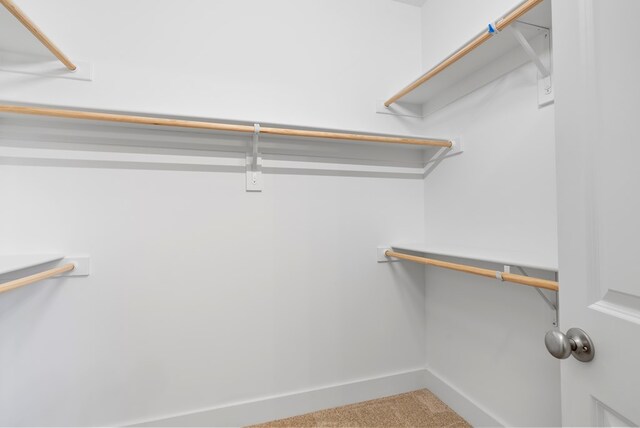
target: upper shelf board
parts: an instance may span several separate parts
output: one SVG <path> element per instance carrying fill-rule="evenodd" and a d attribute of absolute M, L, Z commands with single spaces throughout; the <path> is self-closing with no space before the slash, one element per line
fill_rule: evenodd
<path fill-rule="evenodd" d="M 29 254 L 27 255 L 0 255 L 0 275 L 1 275 L 17 271 L 60 260 L 64 258 L 64 255 L 50 254 Z"/>
<path fill-rule="evenodd" d="M 397 102 L 423 105 L 423 114 L 427 115 L 444 107 L 450 103 L 504 75 L 530 61 L 518 42 L 507 27 L 457 61 L 452 64 L 410 92 L 400 98 Z M 515 24 L 531 44 L 536 48 L 542 46 L 543 42 L 533 43 L 534 39 L 550 37 L 549 32 L 551 25 L 551 0 L 545 0 L 518 19 Z"/>
<path fill-rule="evenodd" d="M 557 258 L 552 254 L 537 255 L 527 254 L 509 251 L 509 252 L 481 249 L 464 248 L 448 246 L 435 246 L 422 243 L 395 243 L 391 245 L 392 249 L 410 251 L 420 253 L 482 261 L 511 266 L 517 266 L 554 272 L 558 272 L 558 263 Z"/>

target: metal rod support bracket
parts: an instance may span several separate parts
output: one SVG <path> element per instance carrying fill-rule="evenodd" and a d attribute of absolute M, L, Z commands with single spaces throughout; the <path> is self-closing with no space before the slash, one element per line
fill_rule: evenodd
<path fill-rule="evenodd" d="M 256 123 L 254 126 L 254 130 L 246 158 L 246 190 L 249 192 L 261 192 L 263 187 L 262 172 L 262 159 L 259 152 L 259 147 L 260 125 Z"/>
<path fill-rule="evenodd" d="M 392 251 L 392 248 L 388 245 L 382 245 L 377 247 L 377 262 L 380 263 L 398 262 L 401 260 L 388 257 L 386 254 L 387 251 Z"/>
<path fill-rule="evenodd" d="M 536 66 L 542 78 L 546 78 L 551 74 L 549 69 L 542 61 L 539 56 L 525 37 L 519 29 L 517 23 L 515 23 L 508 27 L 514 37 L 518 42 L 527 55 Z"/>
<path fill-rule="evenodd" d="M 541 290 L 538 288 L 534 288 L 543 300 L 552 311 L 552 325 L 557 328 L 558 324 L 558 309 L 559 311 L 558 302 L 558 291 L 552 292 L 554 293 L 554 297 L 553 301 Z M 523 268 L 519 266 L 514 267 L 519 270 L 523 276 L 529 276 Z"/>
<path fill-rule="evenodd" d="M 535 65 L 538 70 L 538 103 L 540 107 L 551 104 L 554 100 L 551 71 L 551 33 L 549 29 L 524 22 L 518 21 L 508 27 L 508 29 L 528 57 Z M 536 27 L 544 37 L 544 44 L 540 47 L 538 52 L 534 49 L 529 41 L 523 34 L 519 27 L 526 25 Z M 535 44 L 539 44 L 537 38 Z"/>

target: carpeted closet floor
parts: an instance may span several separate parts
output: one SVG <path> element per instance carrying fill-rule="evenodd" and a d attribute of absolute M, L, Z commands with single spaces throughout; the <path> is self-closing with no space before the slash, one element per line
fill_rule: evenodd
<path fill-rule="evenodd" d="M 471 427 L 468 423 L 427 389 L 388 397 L 316 412 L 254 426 L 253 428 L 282 427 L 422 427 Z"/>

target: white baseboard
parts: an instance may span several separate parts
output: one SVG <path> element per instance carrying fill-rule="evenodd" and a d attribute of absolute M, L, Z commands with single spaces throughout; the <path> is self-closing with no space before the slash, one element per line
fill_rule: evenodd
<path fill-rule="evenodd" d="M 166 416 L 144 421 L 130 422 L 125 426 L 147 427 L 151 426 L 164 427 L 200 427 L 204 426 L 225 427 L 246 426 L 299 415 L 321 410 L 394 395 L 426 388 L 432 392 L 473 426 L 508 426 L 506 424 L 469 398 L 437 374 L 427 368 L 319 388 L 224 405 L 182 414 Z"/>
<path fill-rule="evenodd" d="M 451 408 L 468 422 L 475 427 L 504 427 L 508 425 L 492 414 L 452 385 L 442 377 L 429 369 L 425 369 L 425 387 L 437 396 Z"/>
<path fill-rule="evenodd" d="M 417 390 L 425 388 L 425 369 L 420 369 L 411 371 L 335 385 L 283 395 L 268 397 L 201 410 L 179 415 L 175 415 L 156 419 L 129 423 L 127 426 L 187 427 L 204 426 L 245 426 L 300 415 L 311 412 Z"/>

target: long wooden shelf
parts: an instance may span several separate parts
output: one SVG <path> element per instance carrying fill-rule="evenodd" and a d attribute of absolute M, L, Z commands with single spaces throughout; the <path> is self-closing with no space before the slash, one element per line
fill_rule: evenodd
<path fill-rule="evenodd" d="M 215 131 L 251 134 L 257 130 L 254 125 L 247 125 L 163 118 L 140 116 L 51 108 L 10 105 L 0 105 L 0 112 L 17 114 L 100 121 L 169 127 L 191 128 Z M 261 134 L 307 138 L 350 141 L 355 141 L 423 146 L 444 147 L 449 148 L 453 146 L 452 142 L 447 140 L 423 138 L 337 132 L 262 126 L 258 129 Z"/>
<path fill-rule="evenodd" d="M 399 101 L 414 104 L 434 104 L 427 109 L 432 112 L 479 87 L 529 61 L 527 55 L 520 51 L 518 42 L 512 35 L 501 31 L 517 21 L 531 24 L 519 26 L 520 31 L 529 41 L 541 35 L 551 27 L 551 15 L 550 0 L 527 0 L 495 22 L 495 26 L 499 32 L 493 34 L 486 28 L 470 41 L 434 67 L 423 74 L 392 96 L 383 105 L 388 106 Z M 512 52 L 515 57 L 507 60 L 500 58 Z M 489 77 L 477 77 L 473 74 L 484 74 Z M 470 85 L 467 81 L 480 80 Z M 488 73 L 486 68 L 493 68 Z"/>
<path fill-rule="evenodd" d="M 542 254 L 525 254 L 512 251 L 506 252 L 491 250 L 456 247 L 452 246 L 440 246 L 430 245 L 423 243 L 406 243 L 394 243 L 390 246 L 395 250 L 409 251 L 418 253 L 482 261 L 512 266 L 517 266 L 554 272 L 558 272 L 558 266 L 557 255 L 548 253 Z"/>
<path fill-rule="evenodd" d="M 422 264 L 432 266 L 458 271 L 514 283 L 527 286 L 555 291 L 559 291 L 559 285 L 557 281 L 548 280 L 540 278 L 532 277 L 525 275 L 516 274 L 477 267 L 464 264 L 455 263 L 432 259 L 403 253 L 399 253 L 391 250 L 386 250 L 384 254 L 386 257 L 390 257 Z"/>

